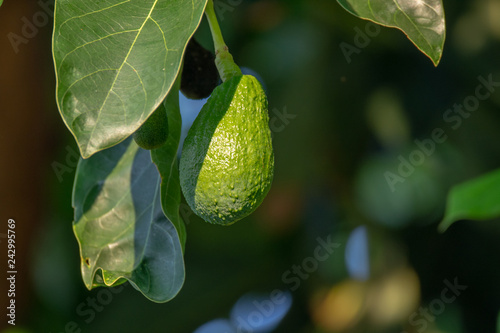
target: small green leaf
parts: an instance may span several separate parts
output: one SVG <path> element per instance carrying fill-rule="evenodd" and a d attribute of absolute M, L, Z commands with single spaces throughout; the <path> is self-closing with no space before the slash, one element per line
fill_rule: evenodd
<path fill-rule="evenodd" d="M 497 322 L 497 327 L 496 332 L 499 333 L 500 333 L 500 312 L 498 313 Z"/>
<path fill-rule="evenodd" d="M 133 140 L 129 139 L 114 147 L 96 154 L 88 159 L 81 159 L 78 165 L 73 192 L 73 205 L 75 209 L 75 217 L 73 228 L 80 247 L 82 277 L 88 289 L 100 286 L 115 286 L 127 280 L 148 298 L 156 302 L 165 302 L 173 298 L 183 285 L 185 275 L 182 249 L 175 226 L 163 215 L 160 197 L 160 179 L 157 169 L 151 161 L 150 152 L 139 148 Z"/>
<path fill-rule="evenodd" d="M 0 0 L 0 7 L 3 3 L 3 0 Z"/>
<path fill-rule="evenodd" d="M 432 60 L 435 66 L 439 63 L 443 50 L 445 38 L 445 20 L 443 4 L 441 0 L 348 0 L 337 0 L 340 5 L 350 13 L 363 19 L 367 19 L 381 25 L 398 29 L 404 32 L 407 36 L 415 45 L 420 50 Z"/>
<path fill-rule="evenodd" d="M 108 0 L 98 1 L 76 0 L 56 0 L 54 21 L 53 52 L 57 82 L 56 94 L 58 106 L 64 121 L 75 137 L 83 157 L 87 158 L 96 152 L 113 146 L 131 135 L 163 101 L 171 87 L 179 71 L 183 53 L 188 41 L 198 26 L 203 14 L 207 0 Z"/>
<path fill-rule="evenodd" d="M 176 228 L 183 248 L 186 240 L 186 230 L 185 225 L 179 214 L 179 210 L 181 199 L 181 194 L 177 154 L 180 140 L 182 124 L 179 103 L 179 95 L 180 81 L 178 78 L 161 107 L 165 108 L 168 119 L 169 133 L 166 143 L 161 147 L 151 151 L 151 156 L 159 171 L 162 179 L 161 186 L 161 201 L 163 210 L 168 219 L 173 223 Z"/>
<path fill-rule="evenodd" d="M 439 225 L 439 229 L 442 233 L 454 222 L 462 219 L 483 220 L 495 218 L 500 216 L 500 169 L 453 187 L 448 195 L 446 212 L 444 218 Z"/>
<path fill-rule="evenodd" d="M 500 333 L 500 312 L 498 313 L 497 322 L 497 327 L 496 332 L 499 333 Z"/>

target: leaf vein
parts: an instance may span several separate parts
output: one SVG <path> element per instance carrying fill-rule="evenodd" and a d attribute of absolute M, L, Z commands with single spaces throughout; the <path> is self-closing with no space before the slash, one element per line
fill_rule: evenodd
<path fill-rule="evenodd" d="M 86 13 L 81 15 L 72 17 L 61 23 L 61 24 L 59 27 L 59 36 L 60 34 L 61 28 L 70 21 L 76 19 L 77 19 L 91 15 L 108 10 L 109 9 L 119 6 L 126 3 L 130 2 L 132 0 L 127 0 L 120 3 L 115 4 L 105 8 L 102 8 L 98 10 L 91 12 Z"/>
<path fill-rule="evenodd" d="M 116 83 L 118 77 L 123 67 L 127 61 L 142 30 L 147 22 L 151 17 L 152 13 L 158 2 L 158 0 L 155 0 L 148 15 L 139 29 L 137 34 L 129 49 L 129 50 L 116 74 L 112 84 L 98 112 L 96 123 L 98 123 L 104 107 L 109 97 L 111 91 Z M 90 134 L 89 139 L 87 142 L 87 147 L 91 142 L 97 126 L 94 126 Z"/>

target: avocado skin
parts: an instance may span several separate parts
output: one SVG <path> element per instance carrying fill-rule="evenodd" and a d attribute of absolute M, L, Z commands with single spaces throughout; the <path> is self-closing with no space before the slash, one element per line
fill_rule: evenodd
<path fill-rule="evenodd" d="M 263 201 L 271 186 L 274 170 L 274 158 L 269 120 L 267 98 L 259 82 L 250 74 L 231 78 L 216 88 L 191 127 L 185 140 L 180 161 L 180 180 L 182 190 L 188 204 L 195 213 L 206 221 L 215 224 L 230 225 L 252 213 Z"/>
<path fill-rule="evenodd" d="M 144 149 L 149 150 L 155 149 L 161 147 L 166 141 L 168 137 L 168 120 L 164 106 L 161 104 L 151 115 L 135 133 L 134 131 L 133 137 L 138 146 Z"/>

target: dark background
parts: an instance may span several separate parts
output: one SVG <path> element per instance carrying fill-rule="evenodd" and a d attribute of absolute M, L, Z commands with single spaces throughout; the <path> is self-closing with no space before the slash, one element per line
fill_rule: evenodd
<path fill-rule="evenodd" d="M 334 0 L 230 1 L 218 13 L 224 36 L 237 63 L 258 73 L 266 87 L 270 105 L 270 118 L 278 117 L 273 135 L 276 163 L 274 185 L 261 208 L 243 221 L 227 228 L 209 225 L 190 215 L 185 258 L 187 280 L 176 299 L 166 304 L 153 304 L 128 285 L 105 298 L 99 289 L 88 292 L 80 278 L 78 246 L 72 232 L 71 194 L 77 150 L 75 142 L 59 116 L 55 101 L 55 81 L 51 53 L 51 19 L 30 32 L 26 42 L 13 47 L 8 35 L 23 36 L 23 25 L 44 10 L 36 1 L 6 0 L 0 9 L 0 187 L 2 271 L 5 267 L 7 219 L 16 220 L 16 329 L 8 332 L 103 332 L 190 332 L 214 318 L 227 318 L 236 300 L 248 291 L 268 294 L 275 288 L 290 289 L 282 274 L 314 255 L 318 237 L 332 239 L 340 246 L 291 292 L 294 303 L 275 332 L 493 332 L 500 307 L 500 228 L 497 221 L 457 223 L 442 235 L 437 232 L 437 225 L 443 215 L 447 191 L 452 185 L 500 167 L 500 93 L 496 91 L 454 129 L 443 117 L 447 110 L 474 93 L 480 76 L 500 81 L 500 0 L 445 1 L 447 37 L 441 62 L 437 68 L 399 30 L 383 28 L 347 59 L 340 48 L 342 42 L 353 46 L 368 23 L 347 13 Z M 395 192 L 390 191 L 383 173 L 397 171 L 401 156 L 406 159 L 419 148 L 413 140 L 429 140 L 434 129 L 441 128 L 447 136 L 404 183 L 397 183 Z M 441 308 L 445 280 L 467 286 L 455 299 Z M 211 47 L 210 35 L 204 19 L 196 37 L 204 46 Z M 366 272 L 364 245 L 369 249 L 369 279 L 360 279 L 356 272 Z M 1 278 L 1 309 L 7 306 L 5 278 Z M 78 312 L 77 308 L 89 310 L 88 301 L 100 297 L 96 311 Z M 7 318 L 2 314 L 0 327 L 7 327 Z M 350 246 L 359 250 L 359 255 L 345 250 Z M 425 317 L 422 308 L 436 314 Z"/>

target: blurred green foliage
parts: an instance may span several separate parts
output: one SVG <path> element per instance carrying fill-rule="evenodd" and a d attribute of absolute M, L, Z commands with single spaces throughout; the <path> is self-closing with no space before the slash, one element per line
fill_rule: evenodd
<path fill-rule="evenodd" d="M 364 31 L 367 22 L 353 17 L 332 0 L 262 0 L 230 5 L 219 16 L 226 41 L 239 65 L 255 70 L 264 80 L 270 104 L 270 117 L 280 124 L 273 133 L 276 167 L 273 187 L 262 207 L 242 223 L 226 228 L 206 224 L 187 210 L 186 281 L 181 293 L 168 304 L 151 303 L 127 285 L 115 292 L 87 291 L 80 277 L 78 247 L 71 230 L 72 213 L 70 200 L 73 174 L 65 173 L 60 183 L 56 174 L 47 174 L 47 206 L 43 230 L 33 247 L 31 270 L 34 292 L 28 319 L 20 325 L 32 332 L 58 332 L 78 328 L 83 332 L 191 332 L 204 323 L 219 317 L 227 318 L 232 307 L 240 296 L 250 291 L 269 292 L 275 288 L 289 289 L 291 285 L 283 281 L 283 274 L 313 255 L 319 237 L 330 237 L 341 246 L 292 291 L 293 306 L 276 332 L 494 332 L 500 306 L 499 221 L 454 223 L 444 235 L 437 232 L 437 224 L 443 216 L 447 190 L 453 185 L 500 167 L 500 93 L 496 91 L 454 129 L 442 118 L 446 111 L 474 93 L 478 76 L 500 78 L 500 2 L 496 0 L 445 1 L 447 39 L 442 60 L 437 68 L 398 31 L 384 28 L 349 63 L 338 46 L 343 42 L 353 44 L 359 30 Z M 387 171 L 397 174 L 401 156 L 407 159 L 418 147 L 413 140 L 430 139 L 435 128 L 442 128 L 447 136 L 405 182 L 395 184 L 396 191 L 391 191 L 384 176 Z M 349 277 L 344 254 L 351 230 L 364 224 L 368 231 L 370 277 L 368 281 L 358 281 Z M 418 307 L 428 308 L 441 298 L 445 280 L 456 279 L 468 288 L 431 320 L 415 323 L 410 320 L 422 320 Z M 59 154 L 53 160 L 63 162 L 67 155 L 66 146 L 77 148 L 61 122 L 58 137 Z M 208 25 L 204 20 L 196 36 L 202 45 L 211 46 Z M 55 110 L 48 117 L 59 117 Z"/>

